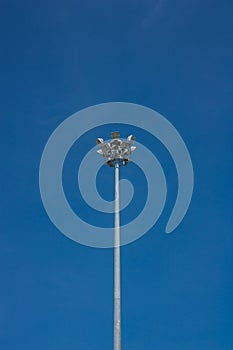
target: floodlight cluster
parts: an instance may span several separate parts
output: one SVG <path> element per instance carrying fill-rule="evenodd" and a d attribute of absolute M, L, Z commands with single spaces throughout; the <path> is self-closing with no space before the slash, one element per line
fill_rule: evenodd
<path fill-rule="evenodd" d="M 129 135 L 127 139 L 121 139 L 119 133 L 117 132 L 112 132 L 112 139 L 105 142 L 102 138 L 98 138 L 96 141 L 97 145 L 101 148 L 96 152 L 103 156 L 106 160 L 106 164 L 112 167 L 114 167 L 116 163 L 120 165 L 126 165 L 130 160 L 131 154 L 135 151 L 136 147 L 134 146 L 133 145 L 135 138 L 133 135 Z"/>

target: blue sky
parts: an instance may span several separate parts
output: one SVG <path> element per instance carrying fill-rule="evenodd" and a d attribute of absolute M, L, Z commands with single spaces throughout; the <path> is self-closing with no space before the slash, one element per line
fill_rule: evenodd
<path fill-rule="evenodd" d="M 172 160 L 159 142 L 142 131 L 134 130 L 138 140 L 150 147 L 162 164 L 168 183 L 168 196 L 164 212 L 155 226 L 142 239 L 122 248 L 122 334 L 123 350 L 233 350 L 232 326 L 233 322 L 232 191 L 232 113 L 233 63 L 232 25 L 233 5 L 231 1 L 202 0 L 122 1 L 28 1 L 2 0 L 0 14 L 1 62 L 1 131 L 2 154 L 1 183 L 2 191 L 1 212 L 2 222 L 1 237 L 0 350 L 39 350 L 112 349 L 113 287 L 113 253 L 111 249 L 94 249 L 74 243 L 59 232 L 50 221 L 41 202 L 38 183 L 39 164 L 42 152 L 49 136 L 62 121 L 80 109 L 99 103 L 114 101 L 123 101 L 141 104 L 155 109 L 171 121 L 183 137 L 192 157 L 195 177 L 195 186 L 191 207 L 181 224 L 171 236 L 164 233 L 177 191 L 177 178 Z M 64 182 L 73 207 L 79 198 L 74 179 L 74 159 L 80 157 L 84 149 L 79 154 L 73 147 L 64 170 Z M 123 175 L 134 180 L 137 198 L 144 200 L 140 186 L 143 176 L 131 163 Z M 107 138 L 110 127 L 91 131 L 84 138 L 83 146 L 91 148 L 97 135 Z M 128 218 L 135 216 L 143 204 L 137 199 L 129 209 Z M 104 197 L 111 199 L 105 183 L 98 179 L 98 186 Z M 106 177 L 109 170 L 109 187 L 113 186 L 111 170 L 103 167 Z M 90 215 L 86 207 L 81 214 L 88 219 Z M 128 130 L 122 126 L 120 130 L 123 136 Z M 94 213 L 90 219 L 95 220 Z"/>

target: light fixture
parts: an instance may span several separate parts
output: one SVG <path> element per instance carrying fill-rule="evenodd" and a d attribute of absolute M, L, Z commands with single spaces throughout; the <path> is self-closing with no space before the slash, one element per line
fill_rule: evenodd
<path fill-rule="evenodd" d="M 100 146 L 100 145 L 104 143 L 104 140 L 101 138 L 97 138 L 96 143 L 96 144 Z"/>
<path fill-rule="evenodd" d="M 102 138 L 98 138 L 96 142 L 99 147 L 101 147 L 101 149 L 97 151 L 99 154 L 103 156 L 106 160 L 106 164 L 112 167 L 116 164 L 121 165 L 126 165 L 130 160 L 131 153 L 135 151 L 136 147 L 132 145 L 135 138 L 133 135 L 129 135 L 127 139 L 121 139 L 118 131 L 111 132 L 111 133 L 112 139 L 108 140 L 105 143 Z"/>
<path fill-rule="evenodd" d="M 129 135 L 127 138 L 127 140 L 131 142 L 135 141 L 135 136 L 133 135 Z"/>

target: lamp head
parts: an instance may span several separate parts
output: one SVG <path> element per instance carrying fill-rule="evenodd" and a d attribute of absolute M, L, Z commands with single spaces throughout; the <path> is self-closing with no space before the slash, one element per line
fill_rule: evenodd
<path fill-rule="evenodd" d="M 129 135 L 127 138 L 127 140 L 131 142 L 135 141 L 135 136 L 133 135 Z"/>
<path fill-rule="evenodd" d="M 104 143 L 104 140 L 101 138 L 97 138 L 96 143 L 99 147 L 100 146 Z"/>

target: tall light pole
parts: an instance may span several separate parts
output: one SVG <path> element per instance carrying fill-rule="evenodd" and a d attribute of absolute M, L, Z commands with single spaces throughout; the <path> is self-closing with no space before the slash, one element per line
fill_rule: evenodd
<path fill-rule="evenodd" d="M 101 148 L 97 152 L 103 156 L 106 160 L 106 164 L 110 166 L 115 168 L 115 190 L 114 213 L 114 281 L 114 350 L 121 350 L 121 299 L 120 264 L 120 213 L 119 202 L 120 198 L 119 187 L 119 169 L 121 165 L 125 166 L 130 161 L 130 157 L 132 153 L 136 148 L 133 144 L 135 138 L 132 134 L 126 139 L 120 139 L 120 136 L 118 132 L 111 132 L 112 139 L 105 142 L 101 137 L 96 140 L 97 145 Z"/>

